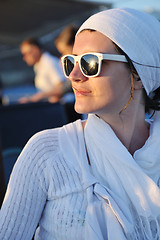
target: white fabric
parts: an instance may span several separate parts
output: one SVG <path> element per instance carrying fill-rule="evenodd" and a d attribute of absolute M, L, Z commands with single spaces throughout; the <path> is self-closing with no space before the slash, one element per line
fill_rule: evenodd
<path fill-rule="evenodd" d="M 23 150 L 14 167 L 4 202 L 2 207 L 0 210 L 0 240 L 32 240 L 33 235 L 38 224 L 34 240 L 84 240 L 84 226 L 87 203 L 86 192 L 82 183 L 81 172 L 77 165 L 77 159 L 74 158 L 70 159 L 65 158 L 66 154 L 61 150 L 61 144 L 63 149 L 66 144 L 65 139 L 60 137 L 63 128 L 57 128 L 40 132 L 31 138 Z M 79 125 L 81 127 L 81 120 L 73 124 L 74 125 L 76 132 Z M 74 140 L 75 132 L 72 128 L 71 134 Z M 83 135 L 82 129 L 79 135 Z"/>
<path fill-rule="evenodd" d="M 160 235 L 160 227 L 158 221 L 158 217 L 160 217 L 160 192 L 155 184 L 142 170 L 136 163 L 125 147 L 121 143 L 115 135 L 111 128 L 102 120 L 93 115 L 90 115 L 85 131 L 85 136 L 88 153 L 95 170 L 94 174 L 100 182 L 94 186 L 93 191 L 97 197 L 93 203 L 91 201 L 91 209 L 97 212 L 97 221 L 102 220 L 102 212 L 104 216 L 103 222 L 111 239 L 155 239 Z M 91 226 L 96 234 L 94 239 L 104 239 L 104 232 L 102 228 L 102 233 L 95 227 L 99 224 L 96 224 L 94 215 L 89 211 L 88 223 L 89 221 L 89 230 Z M 150 223 L 151 219 L 157 226 L 157 234 L 155 238 L 152 235 Z M 151 160 L 154 167 L 154 171 L 157 175 L 160 169 L 159 163 L 156 159 Z M 150 147 L 149 152 L 153 153 L 157 146 L 154 145 Z M 159 120 L 154 126 L 156 129 L 160 127 Z M 141 229 L 142 233 L 138 230 L 136 225 Z M 153 135 L 157 134 L 155 129 Z M 147 163 L 142 165 L 144 168 L 147 164 Z M 145 223 L 143 228 L 143 220 Z M 111 221 L 115 226 L 111 225 Z M 113 228 L 115 236 L 113 236 Z M 104 137 L 102 139 L 102 133 Z M 144 159 L 147 162 L 147 158 Z M 118 225 L 115 225 L 116 221 Z M 106 214 L 104 213 L 106 209 Z M 92 218 L 92 223 L 90 223 Z"/>
<path fill-rule="evenodd" d="M 64 142 L 66 142 L 67 153 L 65 150 L 66 158 L 71 159 L 75 155 L 81 169 L 82 169 L 83 183 L 87 190 L 88 208 L 87 206 L 85 225 L 85 239 L 104 240 L 108 239 L 113 240 L 135 239 L 140 240 L 144 239 L 149 240 L 157 239 L 160 235 L 160 191 L 155 182 L 160 172 L 160 162 L 159 164 L 160 149 L 158 148 L 155 140 L 157 137 L 157 129 L 160 129 L 159 115 L 154 123 L 154 127 L 151 127 L 151 135 L 144 147 L 135 153 L 136 158 L 141 162 L 140 167 L 137 163 L 124 146 L 118 139 L 109 125 L 94 115 L 90 114 L 84 131 L 85 137 L 85 142 L 91 164 L 91 167 L 89 167 L 82 136 L 80 137 L 77 143 L 76 138 L 69 134 L 71 131 L 71 125 L 65 127 L 66 129 L 66 136 L 63 136 Z M 138 154 L 142 157 L 139 159 Z M 147 157 L 148 151 L 150 153 Z"/>
<path fill-rule="evenodd" d="M 44 91 L 44 92 L 49 91 L 53 88 L 59 83 L 65 81 L 66 79 L 63 73 L 60 63 L 59 59 L 57 57 L 53 56 L 49 53 L 48 52 L 44 52 L 41 57 L 39 62 L 34 65 L 35 77 L 35 85 L 39 90 Z"/>
<path fill-rule="evenodd" d="M 55 239 L 60 240 L 95 240 L 99 239 L 108 240 L 118 240 L 125 239 L 119 220 L 123 224 L 123 228 L 127 232 L 133 228 L 132 221 L 136 224 L 132 237 L 128 236 L 127 240 L 157 240 L 160 235 L 159 230 L 160 219 L 159 196 L 159 190 L 156 186 L 157 183 L 160 187 L 160 163 L 159 159 L 160 153 L 160 121 L 158 115 L 151 127 L 150 136 L 143 148 L 139 149 L 134 155 L 134 160 L 116 137 L 108 125 L 98 118 L 90 115 L 84 134 L 80 120 L 67 125 L 62 128 L 47 130 L 39 133 L 33 136 L 23 150 L 13 170 L 4 203 L 0 211 L 0 239 L 7 240 L 31 240 L 37 225 L 39 226 L 36 232 L 35 240 L 51 240 Z M 143 232 L 141 235 L 142 223 L 146 231 L 150 228 L 153 236 L 143 237 Z M 91 162 L 91 166 L 89 166 L 86 153 L 85 144 L 86 144 Z M 105 237 L 97 237 L 98 232 L 102 230 Z M 90 151 L 91 146 L 95 155 L 95 158 Z M 140 211 L 137 213 L 133 207 L 133 205 Z M 119 222 L 115 217 L 114 212 L 118 216 Z M 142 204 L 144 208 L 144 213 L 141 207 Z M 102 140 L 102 134 L 106 137 Z M 112 165 L 114 165 L 115 171 L 113 170 Z"/>
<path fill-rule="evenodd" d="M 129 57 L 132 61 L 141 79 L 145 89 L 148 94 L 160 86 L 160 24 L 157 19 L 152 16 L 148 14 L 134 9 L 123 8 L 121 9 L 112 9 L 103 11 L 96 14 L 92 16 L 84 22 L 76 34 L 85 29 L 91 29 L 96 30 L 104 34 L 120 47 Z M 148 65 L 154 67 L 148 67 L 143 65 Z"/>

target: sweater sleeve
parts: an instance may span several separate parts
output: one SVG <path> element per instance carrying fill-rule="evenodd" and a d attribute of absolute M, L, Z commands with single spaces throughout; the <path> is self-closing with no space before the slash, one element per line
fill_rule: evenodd
<path fill-rule="evenodd" d="M 32 137 L 29 141 L 24 148 L 17 161 L 13 169 L 7 189 L 6 193 L 2 207 L 0 211 L 0 239 L 7 240 L 26 240 L 31 240 L 33 236 L 39 221 L 43 212 L 44 207 L 47 199 L 47 195 L 48 183 L 46 170 L 47 168 L 47 164 L 48 152 L 50 153 L 52 150 L 52 157 L 56 153 L 55 148 L 55 141 L 52 139 L 54 134 L 53 130 L 48 130 L 39 133 Z"/>

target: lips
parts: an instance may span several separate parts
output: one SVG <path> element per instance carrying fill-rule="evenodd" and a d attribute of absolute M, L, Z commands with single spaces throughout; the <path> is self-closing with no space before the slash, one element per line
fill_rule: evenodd
<path fill-rule="evenodd" d="M 72 86 L 73 89 L 76 96 L 79 96 L 84 95 L 85 96 L 90 94 L 92 92 L 90 90 L 83 88 L 74 87 Z"/>

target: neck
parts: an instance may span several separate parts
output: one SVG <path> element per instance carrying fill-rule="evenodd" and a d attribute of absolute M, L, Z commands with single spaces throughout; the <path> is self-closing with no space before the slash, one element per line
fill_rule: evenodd
<path fill-rule="evenodd" d="M 132 102 L 122 113 L 118 114 L 107 115 L 99 116 L 100 117 L 109 124 L 119 139 L 132 155 L 133 155 L 135 151 L 142 147 L 146 141 L 149 135 L 149 128 L 145 121 L 145 114 L 144 105 L 141 104 L 136 101 L 136 103 L 133 99 Z"/>

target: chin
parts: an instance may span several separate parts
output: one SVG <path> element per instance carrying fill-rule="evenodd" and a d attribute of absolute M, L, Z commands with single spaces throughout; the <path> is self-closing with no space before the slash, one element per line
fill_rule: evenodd
<path fill-rule="evenodd" d="M 31 67 L 32 66 L 34 66 L 34 64 L 29 62 L 27 62 L 27 65 Z"/>
<path fill-rule="evenodd" d="M 87 114 L 91 113 L 95 114 L 99 111 L 97 111 L 91 107 L 87 106 L 78 106 L 75 104 L 74 108 L 77 113 L 82 114 Z"/>
<path fill-rule="evenodd" d="M 77 113 L 82 114 L 88 114 L 89 112 L 88 111 L 89 109 L 82 105 L 79 105 L 75 103 L 75 104 L 74 108 Z"/>

